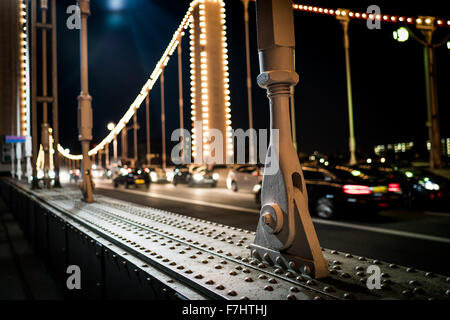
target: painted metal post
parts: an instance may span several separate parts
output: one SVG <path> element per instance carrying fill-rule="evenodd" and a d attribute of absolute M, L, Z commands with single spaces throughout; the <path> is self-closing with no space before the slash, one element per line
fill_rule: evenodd
<path fill-rule="evenodd" d="M 106 143 L 105 148 L 105 168 L 109 168 L 110 166 L 110 161 L 109 154 L 110 150 L 109 143 Z"/>
<path fill-rule="evenodd" d="M 44 185 L 47 189 L 51 187 L 51 181 L 49 175 L 50 157 L 49 134 L 48 113 L 48 105 L 47 101 L 43 99 L 43 116 L 41 128 L 41 142 L 44 152 L 44 175 L 43 179 Z M 47 29 L 43 27 L 41 31 L 42 35 L 42 92 L 42 97 L 45 99 L 48 94 L 47 62 Z M 40 0 L 41 16 L 41 22 L 44 26 L 47 22 L 48 0 Z"/>
<path fill-rule="evenodd" d="M 343 28 L 344 38 L 344 43 L 346 66 L 347 93 L 348 103 L 349 131 L 349 141 L 350 159 L 349 164 L 353 165 L 357 163 L 355 151 L 356 149 L 356 144 L 354 132 L 353 106 L 352 96 L 351 77 L 350 65 L 349 48 L 348 26 L 350 20 L 348 14 L 342 15 L 337 15 L 336 17 L 340 22 Z M 340 9 L 341 11 L 345 11 L 345 9 Z"/>
<path fill-rule="evenodd" d="M 78 0 L 78 5 L 80 9 L 81 15 L 80 46 L 81 68 L 81 92 L 78 98 L 79 105 L 78 108 L 78 117 L 79 139 L 81 141 L 83 160 L 82 164 L 83 168 L 83 180 L 82 188 L 84 200 L 89 203 L 93 203 L 93 186 L 91 172 L 91 163 L 88 151 L 89 153 L 90 142 L 92 139 L 92 108 L 91 104 L 92 98 L 89 94 L 88 89 L 88 54 L 87 31 L 87 19 L 90 14 L 90 4 L 89 0 Z"/>
<path fill-rule="evenodd" d="M 118 135 L 114 136 L 113 145 L 113 157 L 115 162 L 117 162 L 118 152 L 117 140 L 117 136 Z"/>
<path fill-rule="evenodd" d="M 165 171 L 166 167 L 166 151 L 165 130 L 165 107 L 164 86 L 164 69 L 162 69 L 160 79 L 161 83 L 161 116 L 162 136 L 162 167 Z"/>
<path fill-rule="evenodd" d="M 136 167 L 138 160 L 138 149 L 137 132 L 139 128 L 139 127 L 137 119 L 137 112 L 135 112 L 133 116 L 133 133 L 134 145 L 133 166 Z"/>
<path fill-rule="evenodd" d="M 434 25 L 435 17 L 420 17 L 416 20 L 421 21 L 421 23 L 416 22 L 416 28 L 419 29 L 425 38 L 425 44 L 420 41 L 424 46 L 424 58 L 425 80 L 426 87 L 427 107 L 428 120 L 427 125 L 429 133 L 430 147 L 430 153 L 429 164 L 431 169 L 437 169 L 442 167 L 442 157 L 440 135 L 439 113 L 438 109 L 437 100 L 436 77 L 436 69 L 434 55 L 434 49 L 435 45 L 432 44 L 432 39 L 435 29 Z M 425 22 L 429 20 L 429 24 Z"/>
<path fill-rule="evenodd" d="M 37 54 L 36 55 L 37 47 L 36 35 L 37 23 L 37 9 L 36 0 L 32 0 L 31 6 L 32 14 L 32 38 L 31 36 L 32 44 L 32 88 L 32 97 L 31 101 L 32 105 L 32 159 L 32 178 L 31 185 L 32 189 L 39 189 L 39 184 L 37 178 L 37 167 L 38 145 L 38 134 L 37 125 L 38 121 L 37 108 L 37 68 L 36 64 Z"/>
<path fill-rule="evenodd" d="M 149 93 L 147 93 L 146 100 L 146 154 L 147 164 L 151 164 L 151 158 L 150 139 L 150 121 L 149 108 L 150 100 Z"/>
<path fill-rule="evenodd" d="M 256 0 L 257 12 L 258 48 L 261 74 L 257 78 L 257 84 L 266 89 L 270 104 L 271 125 L 270 136 L 270 143 L 267 154 L 261 194 L 262 206 L 254 242 L 251 246 L 251 255 L 257 259 L 266 261 L 281 268 L 294 270 L 316 278 L 325 277 L 328 273 L 328 265 L 323 256 L 308 209 L 308 200 L 306 187 L 300 163 L 292 142 L 289 105 L 290 87 L 298 82 L 298 75 L 294 70 L 294 56 L 295 44 L 292 0 Z"/>
<path fill-rule="evenodd" d="M 59 131 L 58 108 L 58 89 L 57 56 L 57 49 L 56 10 L 56 0 L 52 0 L 51 6 L 52 33 L 52 93 L 53 97 L 52 112 L 53 117 L 52 121 L 53 133 L 53 148 L 55 151 L 53 157 L 55 178 L 53 187 L 61 187 L 60 180 L 60 159 L 58 150 L 59 140 Z"/>
<path fill-rule="evenodd" d="M 246 61 L 247 82 L 246 80 L 247 87 L 248 109 L 249 125 L 249 129 L 253 131 L 253 123 L 252 100 L 252 91 L 251 70 L 250 57 L 249 34 L 249 23 L 248 8 L 249 0 L 242 0 L 244 7 L 244 13 L 245 35 Z M 250 133 L 249 138 L 249 163 L 256 163 L 256 153 L 255 148 L 256 144 L 254 140 L 254 135 Z"/>
<path fill-rule="evenodd" d="M 181 37 L 180 35 L 178 42 L 179 40 L 178 48 L 177 46 L 178 60 L 178 78 L 179 84 L 178 82 L 179 88 L 179 114 L 180 128 L 183 133 L 184 126 L 183 115 L 183 93 L 182 72 L 182 54 L 181 41 Z M 185 140 L 184 134 L 182 138 L 183 140 L 181 151 L 181 155 L 182 163 L 184 163 L 184 155 L 183 157 Z"/>

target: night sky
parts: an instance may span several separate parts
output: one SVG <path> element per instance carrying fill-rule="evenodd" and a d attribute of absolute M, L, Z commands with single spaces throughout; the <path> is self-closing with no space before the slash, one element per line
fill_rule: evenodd
<path fill-rule="evenodd" d="M 88 21 L 89 49 L 89 90 L 93 100 L 94 133 L 93 145 L 107 134 L 106 124 L 110 121 L 118 121 L 134 99 L 152 71 L 189 6 L 189 1 L 173 0 L 93 0 L 91 4 L 91 15 Z M 356 143 L 361 152 L 372 151 L 373 145 L 409 141 L 424 143 L 427 138 L 424 62 L 422 45 L 411 39 L 404 43 L 393 40 L 392 32 L 398 28 L 398 24 L 382 23 L 380 30 L 369 30 L 364 21 L 353 21 L 349 28 Z M 330 16 L 295 11 L 296 43 L 296 70 L 300 77 L 295 94 L 297 130 L 300 151 L 309 153 L 315 150 L 328 154 L 346 153 L 348 149 L 348 123 L 346 83 L 342 28 L 338 21 Z M 58 70 L 59 74 L 60 138 L 61 144 L 76 153 L 80 152 L 76 119 L 77 97 L 80 91 L 79 50 L 79 31 L 66 29 L 66 9 L 75 0 L 58 0 Z M 240 0 L 227 0 L 226 5 L 230 76 L 230 84 L 233 128 L 248 128 L 243 7 Z M 254 124 L 255 128 L 267 128 L 269 124 L 269 109 L 265 91 L 257 86 L 256 77 L 259 73 L 256 36 L 255 3 L 250 3 L 250 16 L 251 60 L 252 65 Z M 438 100 L 441 117 L 441 137 L 450 137 L 448 125 L 450 100 L 448 75 L 450 50 L 443 46 L 436 50 Z M 387 1 L 377 1 L 382 13 L 400 15 L 430 15 L 449 19 L 442 1 L 426 1 L 412 6 L 410 1 L 398 1 L 394 4 Z M 178 127 L 178 109 L 177 62 L 175 54 L 165 70 L 166 124 L 167 136 Z M 160 89 L 158 81 L 151 93 L 151 129 L 152 153 L 160 152 Z M 188 37 L 184 37 L 183 44 L 184 101 L 185 127 L 190 128 L 189 48 Z M 317 1 L 295 2 L 335 9 L 339 7 L 364 12 L 374 1 Z M 139 137 L 145 149 L 145 103 L 138 111 L 141 127 Z M 435 42 L 442 40 L 450 29 L 443 28 L 435 34 Z"/>

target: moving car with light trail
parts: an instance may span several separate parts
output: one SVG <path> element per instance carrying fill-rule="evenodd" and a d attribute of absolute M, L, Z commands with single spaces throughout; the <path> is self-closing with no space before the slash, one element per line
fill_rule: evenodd
<path fill-rule="evenodd" d="M 316 214 L 320 217 L 326 219 L 330 219 L 343 212 L 356 211 L 361 214 L 366 214 L 376 212 L 379 210 L 395 206 L 401 203 L 402 195 L 402 191 L 399 183 L 391 181 L 380 175 L 372 176 L 366 174 L 359 170 L 346 166 L 338 166 L 327 168 L 302 166 L 306 186 L 308 193 L 308 200 L 310 212 Z M 261 207 L 261 183 L 254 186 L 254 189 L 257 205 Z"/>
<path fill-rule="evenodd" d="M 134 169 L 130 168 L 120 168 L 120 174 L 115 178 L 113 180 L 114 187 L 116 188 L 120 185 L 124 185 L 125 188 L 129 188 L 129 186 L 134 186 L 138 187 L 140 186 L 144 186 L 148 188 L 150 187 L 150 180 L 148 172 L 145 171 L 145 169 L 141 168 Z"/>

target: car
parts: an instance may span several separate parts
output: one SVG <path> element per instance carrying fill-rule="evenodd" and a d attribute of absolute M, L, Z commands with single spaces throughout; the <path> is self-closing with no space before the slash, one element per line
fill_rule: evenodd
<path fill-rule="evenodd" d="M 450 184 L 448 179 L 433 173 L 426 168 L 414 167 L 410 165 L 391 165 L 393 166 L 376 164 L 374 165 L 364 164 L 356 167 L 370 174 L 380 174 L 385 175 L 387 179 L 398 182 L 399 186 L 402 190 L 404 205 L 409 208 L 416 208 L 423 207 L 430 209 L 450 211 L 450 205 L 448 198 L 450 195 Z"/>
<path fill-rule="evenodd" d="M 262 179 L 262 170 L 258 166 L 254 165 L 241 165 L 228 171 L 227 179 L 227 188 L 235 192 L 239 190 L 248 191 L 252 191 L 255 185 L 259 183 Z"/>
<path fill-rule="evenodd" d="M 219 178 L 219 174 L 209 169 L 205 166 L 200 166 L 189 172 L 188 177 L 188 185 L 189 187 L 200 186 L 205 186 L 216 187 Z"/>
<path fill-rule="evenodd" d="M 170 180 L 167 173 L 163 168 L 155 166 L 148 166 L 144 168 L 149 174 L 150 176 L 151 182 L 156 183 L 166 183 Z"/>
<path fill-rule="evenodd" d="M 77 183 L 80 178 L 81 173 L 80 169 L 76 168 L 77 169 L 71 169 L 69 172 L 69 173 L 70 179 L 69 177 L 70 182 L 74 182 Z"/>
<path fill-rule="evenodd" d="M 326 219 L 331 219 L 340 213 L 350 211 L 357 211 L 364 214 L 377 212 L 378 210 L 397 206 L 401 203 L 402 195 L 402 191 L 398 182 L 394 182 L 381 175 L 371 175 L 366 174 L 360 170 L 347 166 L 341 165 L 324 168 L 302 166 L 303 173 L 308 194 L 308 202 L 310 211 L 320 217 Z M 255 196 L 258 207 L 261 207 L 261 194 L 262 190 L 261 183 L 254 187 Z"/>
<path fill-rule="evenodd" d="M 116 189 L 120 185 L 124 185 L 125 188 L 129 188 L 129 186 L 137 186 L 135 187 L 144 186 L 149 188 L 151 183 L 150 178 L 148 172 L 146 172 L 144 168 L 134 168 L 136 169 L 128 168 L 121 168 L 120 173 L 117 177 L 113 179 L 113 184 Z"/>
<path fill-rule="evenodd" d="M 191 176 L 190 168 L 186 165 L 179 165 L 174 169 L 173 174 L 172 182 L 174 186 L 178 185 L 179 184 L 188 184 Z"/>

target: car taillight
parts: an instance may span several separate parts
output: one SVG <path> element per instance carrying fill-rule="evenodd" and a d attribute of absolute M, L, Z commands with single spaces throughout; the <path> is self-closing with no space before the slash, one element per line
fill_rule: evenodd
<path fill-rule="evenodd" d="M 349 194 L 361 195 L 362 194 L 370 194 L 371 192 L 370 188 L 368 186 L 360 185 L 344 185 L 343 188 L 344 193 Z"/>
<path fill-rule="evenodd" d="M 391 192 L 401 192 L 401 189 L 398 183 L 390 183 L 388 186 L 388 191 Z"/>

